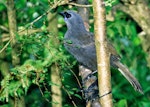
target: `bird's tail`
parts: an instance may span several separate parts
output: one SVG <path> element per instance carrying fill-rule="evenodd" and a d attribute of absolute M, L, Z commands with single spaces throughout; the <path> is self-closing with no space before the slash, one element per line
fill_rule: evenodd
<path fill-rule="evenodd" d="M 115 64 L 118 68 L 118 69 L 121 73 L 130 83 L 134 88 L 135 90 L 141 92 L 139 93 L 143 94 L 143 91 L 141 86 L 137 79 L 133 76 L 126 66 L 124 66 L 121 62 L 117 61 L 116 60 Z"/>

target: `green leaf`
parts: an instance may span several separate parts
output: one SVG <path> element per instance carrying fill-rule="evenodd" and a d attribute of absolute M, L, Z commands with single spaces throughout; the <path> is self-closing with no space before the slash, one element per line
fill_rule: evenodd
<path fill-rule="evenodd" d="M 82 96 L 79 95 L 79 94 L 75 94 L 73 95 L 82 100 Z"/>
<path fill-rule="evenodd" d="M 127 107 L 127 100 L 126 99 L 122 99 L 118 102 L 116 107 Z"/>

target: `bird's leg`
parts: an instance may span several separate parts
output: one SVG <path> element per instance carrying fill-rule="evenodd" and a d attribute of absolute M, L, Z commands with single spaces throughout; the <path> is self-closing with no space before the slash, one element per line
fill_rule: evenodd
<path fill-rule="evenodd" d="M 92 77 L 96 72 L 97 74 L 97 70 L 95 70 L 95 71 L 91 73 L 88 75 L 87 74 L 87 78 L 86 76 L 83 81 L 85 81 Z"/>

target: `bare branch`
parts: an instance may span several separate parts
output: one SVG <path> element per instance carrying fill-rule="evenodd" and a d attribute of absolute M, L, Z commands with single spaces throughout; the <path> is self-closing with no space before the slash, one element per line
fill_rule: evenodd
<path fill-rule="evenodd" d="M 73 5 L 79 7 L 92 7 L 92 5 L 85 5 L 74 3 L 68 3 L 66 4 Z"/>
<path fill-rule="evenodd" d="M 15 7 L 14 0 L 7 0 L 7 12 L 8 16 L 9 28 L 9 32 L 11 40 L 11 47 L 13 48 L 11 52 L 12 60 L 12 65 L 14 66 L 19 64 L 20 63 L 20 59 L 17 54 L 17 49 L 15 45 L 16 45 L 16 40 L 17 42 L 16 38 L 17 28 L 16 16 L 16 12 Z"/>
<path fill-rule="evenodd" d="M 93 4 L 94 18 L 95 20 L 94 24 L 95 34 L 95 42 L 96 48 L 97 60 L 98 74 L 98 78 L 99 90 L 100 102 L 102 106 L 103 107 L 111 107 L 113 106 L 112 101 L 111 86 L 111 82 L 110 65 L 110 57 L 107 49 L 106 27 L 105 22 L 106 24 L 106 17 L 105 12 L 104 1 L 102 0 L 93 0 Z"/>
<path fill-rule="evenodd" d="M 4 26 L 0 25 L 0 29 L 4 30 L 4 31 L 8 32 L 8 29 Z"/>
<path fill-rule="evenodd" d="M 7 47 L 10 43 L 12 39 L 10 39 L 6 44 L 0 51 L 1 54 Z"/>

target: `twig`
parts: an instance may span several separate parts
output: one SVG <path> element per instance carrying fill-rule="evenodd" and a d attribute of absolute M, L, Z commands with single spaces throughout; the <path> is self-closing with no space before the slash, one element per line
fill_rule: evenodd
<path fill-rule="evenodd" d="M 62 3 L 62 0 L 57 1 L 55 4 L 54 3 L 52 7 L 48 9 L 45 13 L 38 17 L 34 20 L 28 24 L 26 25 L 30 25 L 26 27 L 32 26 L 35 22 L 36 22 L 42 18 L 43 16 L 47 15 L 50 11 L 58 6 L 63 5 L 67 2 Z M 25 28 L 23 29 L 17 32 L 19 33 L 25 30 L 27 28 Z"/>
<path fill-rule="evenodd" d="M 49 99 L 45 98 L 44 94 L 38 82 L 37 85 L 43 98 L 49 103 L 51 103 Z"/>
<path fill-rule="evenodd" d="M 70 100 L 71 100 L 73 101 L 71 101 L 74 106 L 74 107 L 78 107 L 77 106 L 73 100 L 71 96 L 67 89 L 63 86 L 62 87 L 64 90 L 68 95 Z"/>
<path fill-rule="evenodd" d="M 82 88 L 82 86 L 77 76 L 74 72 L 74 71 L 70 69 L 71 72 L 75 77 L 77 81 L 80 88 Z M 66 63 L 70 66 L 69 62 L 66 61 Z"/>
<path fill-rule="evenodd" d="M 4 30 L 4 31 L 8 32 L 8 29 L 4 26 L 0 25 L 0 29 Z"/>
<path fill-rule="evenodd" d="M 67 4 L 76 6 L 81 7 L 92 7 L 92 5 L 85 5 L 74 3 L 67 3 Z"/>
<path fill-rule="evenodd" d="M 0 53 L 2 53 L 10 43 L 12 39 L 10 39 L 6 44 L 0 51 Z"/>

